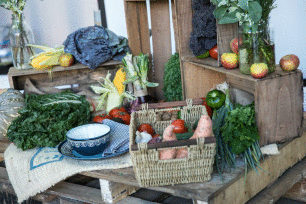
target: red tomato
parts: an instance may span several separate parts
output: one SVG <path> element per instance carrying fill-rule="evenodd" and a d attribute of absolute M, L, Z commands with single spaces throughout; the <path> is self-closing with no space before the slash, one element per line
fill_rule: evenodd
<path fill-rule="evenodd" d="M 103 123 L 101 122 L 105 119 L 111 119 L 112 117 L 108 115 L 104 114 L 96 116 L 93 118 L 93 122 L 99 123 Z"/>
<path fill-rule="evenodd" d="M 206 98 L 205 97 L 201 98 L 203 99 L 203 105 L 205 105 L 206 109 L 207 112 L 210 117 L 212 117 L 213 113 L 212 109 L 210 109 L 212 108 L 208 106 L 206 100 Z"/>
<path fill-rule="evenodd" d="M 216 44 L 214 47 L 209 50 L 209 53 L 211 57 L 217 60 L 218 60 L 218 49 Z"/>
<path fill-rule="evenodd" d="M 187 128 L 185 126 L 185 121 L 181 119 L 178 119 L 174 121 L 173 120 L 172 125 L 174 125 L 174 131 L 172 132 L 177 133 L 183 133 L 188 132 Z"/>
<path fill-rule="evenodd" d="M 113 117 L 119 118 L 123 120 L 126 125 L 129 125 L 130 124 L 130 120 L 131 118 L 129 114 L 125 112 L 120 112 L 120 111 L 116 113 Z"/>
<path fill-rule="evenodd" d="M 155 131 L 154 131 L 153 127 L 149 124 L 141 124 L 138 128 L 137 130 L 140 132 L 146 132 L 152 136 L 153 136 Z"/>
<path fill-rule="evenodd" d="M 126 109 L 123 107 L 119 108 L 116 108 L 112 109 L 109 113 L 110 116 L 115 117 L 116 117 L 117 114 L 121 112 L 127 113 Z"/>

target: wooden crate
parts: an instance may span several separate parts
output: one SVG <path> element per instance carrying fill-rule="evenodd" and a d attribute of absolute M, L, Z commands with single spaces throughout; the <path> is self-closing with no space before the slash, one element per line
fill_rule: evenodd
<path fill-rule="evenodd" d="M 13 67 L 9 69 L 8 75 L 10 87 L 19 90 L 24 90 L 25 82 L 27 78 L 31 80 L 37 87 L 52 87 L 64 85 L 71 85 L 76 84 L 80 86 L 96 82 L 101 76 L 105 76 L 109 70 L 109 72 L 113 73 L 117 70 L 115 69 L 122 63 L 118 61 L 109 61 L 103 64 L 102 64 L 97 68 L 93 70 L 89 69 L 87 66 L 80 64 L 76 64 L 70 67 L 63 67 L 57 66 L 52 69 L 51 75 L 45 70 L 38 70 L 32 69 L 22 70 L 18 70 Z"/>
<path fill-rule="evenodd" d="M 255 100 L 256 118 L 260 136 L 260 144 L 264 145 L 277 142 L 284 142 L 302 134 L 302 110 L 303 106 L 302 77 L 302 73 L 298 71 L 286 73 L 277 68 L 276 72 L 261 80 L 255 79 L 250 76 L 241 74 L 238 69 L 233 70 L 229 70 L 219 67 L 220 63 L 212 58 L 200 59 L 196 58 L 192 53 L 189 47 L 190 34 L 192 31 L 192 0 L 172 0 L 171 8 L 176 48 L 180 55 L 181 63 L 181 72 L 184 98 L 199 98 L 205 96 L 215 85 L 226 81 L 233 87 L 247 92 L 253 95 Z M 169 4 L 168 0 L 156 0 L 150 1 L 153 48 L 153 60 L 155 75 L 155 80 L 159 82 L 160 86 L 157 92 L 157 97 L 162 98 L 163 77 L 164 65 L 171 54 L 170 31 L 170 23 Z M 139 52 L 150 53 L 150 40 L 146 2 L 143 0 L 125 0 L 125 7 L 129 41 L 129 44 L 133 53 L 138 54 Z M 237 36 L 238 24 L 217 25 L 217 36 L 219 59 L 222 53 L 230 51 L 229 41 Z"/>
<path fill-rule="evenodd" d="M 189 39 L 192 28 L 192 17 L 191 0 L 171 0 L 171 8 L 169 4 L 169 0 L 150 0 L 150 10 L 147 8 L 146 0 L 124 0 L 126 21 L 129 45 L 133 54 L 146 53 L 152 57 L 153 71 L 149 77 L 160 84 L 160 86 L 156 88 L 156 96 L 160 99 L 164 98 L 162 90 L 163 86 L 164 65 L 170 57 L 172 53 L 172 47 L 175 46 L 176 50 L 182 56 L 194 57 L 194 56 L 189 48 Z M 218 51 L 219 55 L 230 51 L 229 42 L 235 37 L 237 37 L 238 27 L 238 23 L 234 24 L 222 25 L 217 24 L 217 31 Z M 221 66 L 220 62 L 209 57 L 201 60 L 203 64 L 215 66 Z M 173 28 L 174 36 L 175 45 L 171 44 L 171 31 Z M 151 21 L 151 28 L 149 29 L 148 19 Z M 152 35 L 152 44 L 150 44 L 150 35 Z M 147 11 L 149 11 L 151 18 L 149 19 Z M 172 27 L 170 23 L 170 17 L 172 20 Z M 172 16 L 169 15 L 171 10 Z M 151 52 L 153 50 L 153 58 Z"/>

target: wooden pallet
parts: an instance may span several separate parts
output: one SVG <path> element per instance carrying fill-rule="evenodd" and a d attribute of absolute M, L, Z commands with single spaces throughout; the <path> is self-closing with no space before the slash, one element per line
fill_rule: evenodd
<path fill-rule="evenodd" d="M 262 161 L 261 166 L 265 171 L 250 171 L 245 178 L 244 172 L 244 168 L 242 164 L 238 165 L 237 168 L 223 175 L 223 181 L 218 173 L 213 173 L 212 180 L 204 183 L 196 183 L 158 187 L 151 187 L 148 189 L 164 192 L 181 197 L 204 201 L 210 203 L 235 203 L 245 203 L 266 187 L 276 181 L 284 172 L 306 156 L 306 132 L 302 136 L 284 144 L 280 148 L 280 154 L 275 156 L 268 156 Z M 125 169 L 85 172 L 81 174 L 92 177 L 111 180 L 111 181 L 124 183 L 130 185 L 139 186 L 135 178 L 134 173 L 132 168 L 125 168 Z"/>
<path fill-rule="evenodd" d="M 27 78 L 31 80 L 37 87 L 51 87 L 65 85 L 69 85 L 76 84 L 81 85 L 93 83 L 102 76 L 105 76 L 108 71 L 114 73 L 116 69 L 122 62 L 116 61 L 109 61 L 103 64 L 102 64 L 97 68 L 93 70 L 89 69 L 87 66 L 80 64 L 76 64 L 70 67 L 63 67 L 57 66 L 52 69 L 51 78 L 49 72 L 45 70 L 26 69 L 28 70 L 18 70 L 13 67 L 9 69 L 8 75 L 10 87 L 19 90 L 24 90 L 24 86 Z"/>

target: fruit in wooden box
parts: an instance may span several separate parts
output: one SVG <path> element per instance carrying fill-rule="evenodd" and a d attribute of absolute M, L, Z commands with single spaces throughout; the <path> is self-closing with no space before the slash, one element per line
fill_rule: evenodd
<path fill-rule="evenodd" d="M 59 58 L 59 62 L 60 66 L 67 67 L 68 67 L 74 64 L 74 58 L 71 54 L 67 53 L 63 53 Z"/>
<path fill-rule="evenodd" d="M 264 77 L 268 74 L 269 70 L 267 64 L 263 63 L 256 63 L 252 65 L 250 69 L 251 75 L 255 78 L 259 79 Z"/>
<path fill-rule="evenodd" d="M 229 69 L 233 69 L 238 67 L 238 55 L 234 53 L 224 53 L 223 55 L 222 53 L 221 59 L 221 63 L 224 68 Z"/>
<path fill-rule="evenodd" d="M 296 55 L 292 54 L 284 56 L 280 59 L 280 63 L 279 63 L 281 68 L 282 68 L 283 71 L 292 71 L 297 69 L 300 63 L 299 59 Z"/>
<path fill-rule="evenodd" d="M 209 50 L 209 55 L 213 58 L 217 60 L 218 60 L 218 48 L 216 44 L 214 47 Z"/>

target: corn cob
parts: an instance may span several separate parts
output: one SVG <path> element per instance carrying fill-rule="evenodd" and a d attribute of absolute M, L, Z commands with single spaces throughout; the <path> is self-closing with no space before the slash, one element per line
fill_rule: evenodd
<path fill-rule="evenodd" d="M 125 85 L 123 84 L 126 79 L 126 74 L 123 69 L 124 68 L 120 68 L 116 73 L 115 77 L 114 78 L 113 83 L 117 89 L 119 94 L 121 95 L 125 90 Z"/>

